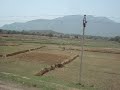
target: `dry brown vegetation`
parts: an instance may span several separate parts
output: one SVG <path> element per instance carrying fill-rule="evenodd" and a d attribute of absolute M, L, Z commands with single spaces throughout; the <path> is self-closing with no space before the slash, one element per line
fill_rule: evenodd
<path fill-rule="evenodd" d="M 41 38 L 38 36 L 33 37 L 28 35 L 24 36 L 26 38 L 23 38 L 19 36 L 13 35 L 14 36 L 4 37 L 4 38 L 8 39 L 11 37 L 13 41 L 13 39 L 21 39 L 23 40 L 19 42 L 15 41 L 13 42 L 17 44 L 16 45 L 19 43 L 21 44 L 18 46 L 0 46 L 0 72 L 2 72 L 13 73 L 7 76 L 0 74 L 1 75 L 0 79 L 4 78 L 5 79 L 18 82 L 20 83 L 23 82 L 31 85 L 30 82 L 32 82 L 32 86 L 41 87 L 41 83 L 38 82 L 42 80 L 49 83 L 49 84 L 44 83 L 44 87 L 51 84 L 52 83 L 58 84 L 69 87 L 73 90 L 75 90 L 71 88 L 81 88 L 84 90 L 120 90 L 120 49 L 118 48 L 119 44 L 118 45 L 114 44 L 110 44 L 114 46 L 108 47 L 89 47 L 85 46 L 85 50 L 84 54 L 83 63 L 82 82 L 83 86 L 82 87 L 77 85 L 79 78 L 79 76 L 80 58 L 77 58 L 80 53 L 80 46 L 76 45 L 77 41 L 74 40 L 64 39 L 64 43 L 63 45 L 61 44 L 62 40 L 58 38 L 53 38 L 43 37 Z M 31 79 L 31 81 L 23 80 L 19 78 L 19 80 L 17 76 L 24 76 Z M 73 43 L 75 42 L 75 45 L 68 45 L 68 41 L 69 43 Z M 56 85 L 54 90 L 59 90 Z M 51 44 L 50 40 L 55 41 L 58 43 L 52 42 Z M 3 57 L 5 55 L 11 57 Z M 41 47 L 41 46 L 47 46 L 42 48 Z M 5 48 L 7 49 L 5 50 L 1 50 Z M 44 75 L 40 77 L 39 76 L 39 75 Z M 64 89 L 62 90 L 66 90 L 68 89 Z"/>

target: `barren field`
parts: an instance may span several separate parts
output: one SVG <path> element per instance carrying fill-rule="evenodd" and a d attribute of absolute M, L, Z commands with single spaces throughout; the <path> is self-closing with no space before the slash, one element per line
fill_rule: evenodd
<path fill-rule="evenodd" d="M 86 40 L 85 49 L 83 60 L 82 81 L 82 85 L 78 85 L 79 78 L 80 62 L 80 58 L 78 57 L 74 58 L 75 55 L 80 55 L 80 41 L 77 39 L 70 39 L 62 38 L 64 39 L 57 38 L 53 38 L 34 36 L 25 35 L 22 37 L 18 35 L 12 35 L 14 36 L 10 36 L 2 38 L 4 42 L 8 43 L 12 42 L 16 43 L 16 45 L 12 45 L 8 44 L 8 45 L 1 44 L 0 47 L 0 55 L 3 55 L 17 52 L 21 51 L 28 50 L 27 52 L 20 53 L 7 57 L 1 56 L 0 59 L 0 80 L 19 84 L 24 87 L 24 86 L 30 88 L 40 88 L 40 90 L 93 90 L 120 90 L 120 44 L 115 42 L 105 41 L 100 41 Z M 48 72 L 41 76 L 35 76 L 36 73 L 42 71 L 40 70 L 45 70 Z M 42 46 L 46 46 L 38 49 L 35 49 Z M 51 67 L 50 71 L 48 68 Z"/>

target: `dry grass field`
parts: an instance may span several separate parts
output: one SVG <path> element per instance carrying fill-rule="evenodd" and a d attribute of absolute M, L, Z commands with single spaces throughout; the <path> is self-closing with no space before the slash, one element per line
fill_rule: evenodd
<path fill-rule="evenodd" d="M 95 88 L 97 90 L 119 90 L 120 88 L 120 59 L 120 55 L 118 54 L 98 53 L 100 52 L 85 52 L 83 64 L 82 77 L 82 85 L 83 83 L 84 87 L 89 86 Z M 49 73 L 45 75 L 48 76 L 53 76 L 55 79 L 55 76 L 58 80 L 54 81 L 57 83 L 60 80 L 62 80 L 68 84 L 69 83 L 71 87 L 73 85 L 71 84 L 76 85 L 76 81 L 77 83 L 79 79 L 79 69 L 80 71 L 79 67 L 80 59 L 78 58 L 71 63 L 67 65 L 63 68 L 55 70 L 56 71 L 52 71 Z"/>
<path fill-rule="evenodd" d="M 43 37 L 37 36 L 25 35 L 21 37 L 21 35 L 11 35 L 7 37 L 2 37 L 1 42 L 0 49 L 0 53 L 1 55 L 15 52 L 25 50 L 33 49 L 38 47 L 45 46 L 45 47 L 31 51 L 30 51 L 12 56 L 8 57 L 0 57 L 0 80 L 6 82 L 10 82 L 19 84 L 23 86 L 26 86 L 30 88 L 38 88 L 41 90 L 120 90 L 120 44 L 115 42 L 107 41 L 90 40 L 86 40 L 85 49 L 83 60 L 82 81 L 82 85 L 78 85 L 79 79 L 80 63 L 80 59 L 78 56 L 76 59 L 60 68 L 57 68 L 46 73 L 42 76 L 35 76 L 34 74 L 45 68 L 49 67 L 54 64 L 63 62 L 64 61 L 71 58 L 76 55 L 80 55 L 80 40 L 76 39 L 72 39 L 62 38 L 64 39 L 56 38 L 52 37 L 54 38 Z M 16 45 L 6 44 L 10 42 L 15 44 Z"/>

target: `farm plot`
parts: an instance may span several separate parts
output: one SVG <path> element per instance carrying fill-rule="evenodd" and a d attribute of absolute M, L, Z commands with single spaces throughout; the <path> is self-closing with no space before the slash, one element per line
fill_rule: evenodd
<path fill-rule="evenodd" d="M 120 54 L 103 53 L 97 52 L 88 52 L 86 51 L 84 55 L 83 68 L 82 77 L 82 81 L 83 87 L 89 87 L 88 90 L 89 90 L 90 87 L 92 87 L 92 89 L 99 90 L 119 90 L 120 88 L 120 58 Z M 64 81 L 64 85 L 73 86 L 78 88 L 77 84 L 79 81 L 79 74 L 80 60 L 78 57 L 77 59 L 72 62 L 73 63 L 68 64 L 64 67 L 50 72 L 45 75 L 47 77 L 54 77 L 56 79 L 55 83 L 63 83 Z"/>
<path fill-rule="evenodd" d="M 47 46 L 49 47 L 42 48 L 39 50 L 32 51 L 24 53 L 9 57 L 5 58 L 1 57 L 0 60 L 0 71 L 2 72 L 6 71 L 4 72 L 9 72 L 18 74 L 22 74 L 27 75 L 27 73 L 29 73 L 28 75 L 32 75 L 30 76 L 34 75 L 35 72 L 41 70 L 41 68 L 43 68 L 54 64 L 59 63 L 75 55 L 76 54 L 73 54 L 67 51 L 58 50 L 60 51 L 57 50 L 60 49 L 56 46 L 55 45 L 53 49 L 53 46 Z"/>

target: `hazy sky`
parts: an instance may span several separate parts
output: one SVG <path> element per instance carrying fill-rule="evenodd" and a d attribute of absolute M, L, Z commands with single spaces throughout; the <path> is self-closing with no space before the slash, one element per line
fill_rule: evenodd
<path fill-rule="evenodd" d="M 83 14 L 99 16 L 103 16 L 108 17 L 119 22 L 120 22 L 120 0 L 0 0 L 0 26 L 1 26 L 7 23 L 18 22 L 24 22 L 30 20 L 43 18 L 50 19 L 61 16 L 68 15 Z"/>

